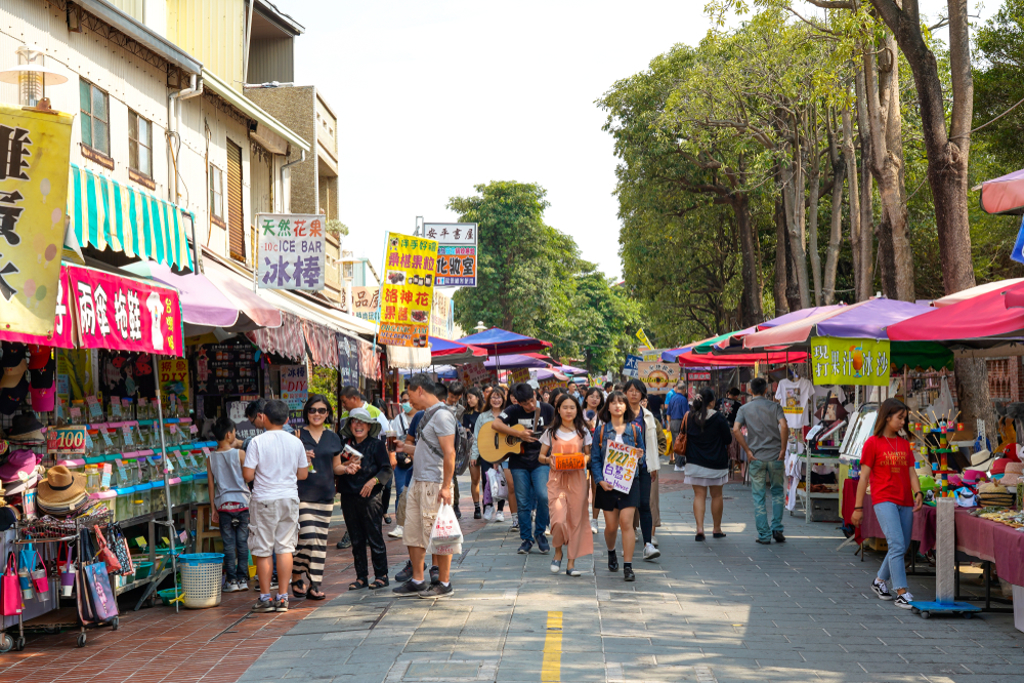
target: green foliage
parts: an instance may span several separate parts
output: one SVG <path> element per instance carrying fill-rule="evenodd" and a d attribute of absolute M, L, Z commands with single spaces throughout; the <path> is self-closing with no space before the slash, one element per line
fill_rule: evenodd
<path fill-rule="evenodd" d="M 333 412 L 335 416 L 339 415 L 337 398 L 338 392 L 338 369 L 322 367 L 314 365 L 312 377 L 309 382 L 309 391 L 310 395 L 318 393 L 322 394 L 327 397 Z"/>
<path fill-rule="evenodd" d="M 461 288 L 453 296 L 458 324 L 464 329 L 473 329 L 477 322 L 554 342 L 551 353 L 557 357 L 577 359 L 592 371 L 619 370 L 630 347 L 628 341 L 640 323 L 639 306 L 621 293 L 613 291 L 610 283 L 592 264 L 580 258 L 578 246 L 571 237 L 544 223 L 543 214 L 548 205 L 545 191 L 540 185 L 511 181 L 494 181 L 476 186 L 477 196 L 451 198 L 447 206 L 459 214 L 459 221 L 479 223 L 478 285 L 474 288 Z"/>

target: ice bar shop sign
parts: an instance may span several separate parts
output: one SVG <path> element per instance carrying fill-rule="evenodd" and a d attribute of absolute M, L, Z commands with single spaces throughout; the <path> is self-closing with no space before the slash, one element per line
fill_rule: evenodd
<path fill-rule="evenodd" d="M 257 288 L 317 291 L 324 289 L 325 267 L 326 216 L 318 214 L 257 214 L 257 227 L 259 238 L 257 257 L 256 284 Z"/>

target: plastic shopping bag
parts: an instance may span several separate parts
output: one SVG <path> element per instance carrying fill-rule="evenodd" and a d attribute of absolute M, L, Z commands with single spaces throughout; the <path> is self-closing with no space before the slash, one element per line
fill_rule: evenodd
<path fill-rule="evenodd" d="M 452 555 L 461 553 L 461 545 L 463 538 L 461 528 L 451 506 L 447 504 L 442 504 L 439 509 L 432 528 L 426 552 L 431 554 L 442 555 Z"/>
<path fill-rule="evenodd" d="M 491 491 L 491 496 L 493 501 L 502 501 L 508 499 L 508 488 L 501 468 L 493 468 L 487 471 L 487 477 L 488 485 Z"/>
<path fill-rule="evenodd" d="M 491 491 L 490 486 L 485 483 L 481 488 L 481 503 L 483 507 L 492 506 L 494 503 Z"/>

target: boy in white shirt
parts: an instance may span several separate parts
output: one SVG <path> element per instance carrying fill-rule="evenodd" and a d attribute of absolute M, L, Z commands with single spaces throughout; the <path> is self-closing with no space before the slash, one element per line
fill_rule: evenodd
<path fill-rule="evenodd" d="M 308 477 L 308 462 L 302 441 L 282 430 L 288 419 L 288 406 L 280 400 L 267 401 L 265 409 L 267 431 L 253 438 L 246 449 L 243 475 L 246 482 L 254 482 L 250 506 L 250 548 L 256 564 L 261 595 L 251 610 L 255 612 L 286 612 L 288 607 L 287 587 L 280 586 L 275 600 L 271 599 L 270 588 L 275 554 L 279 577 L 291 576 L 292 558 L 297 541 L 299 500 L 297 490 L 297 481 Z"/>

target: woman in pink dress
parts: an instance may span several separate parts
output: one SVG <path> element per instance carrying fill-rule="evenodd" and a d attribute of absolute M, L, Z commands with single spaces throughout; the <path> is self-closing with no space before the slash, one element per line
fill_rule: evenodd
<path fill-rule="evenodd" d="M 556 415 L 550 427 L 539 440 L 542 446 L 539 458 L 540 464 L 551 466 L 547 482 L 551 532 L 554 557 L 551 566 L 552 573 L 558 573 L 561 569 L 564 545 L 568 558 L 566 575 L 576 577 L 582 575 L 574 566 L 576 558 L 593 554 L 593 538 L 588 521 L 588 504 L 589 488 L 587 475 L 592 437 L 585 425 L 581 409 L 575 398 L 567 394 L 561 394 L 555 401 Z M 554 457 L 560 454 L 580 454 L 578 469 L 554 470 Z"/>

